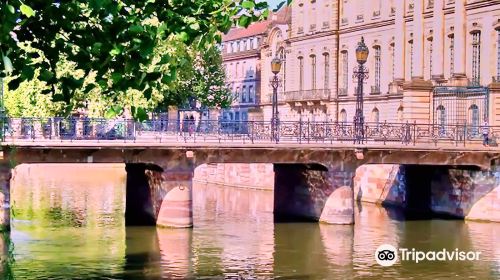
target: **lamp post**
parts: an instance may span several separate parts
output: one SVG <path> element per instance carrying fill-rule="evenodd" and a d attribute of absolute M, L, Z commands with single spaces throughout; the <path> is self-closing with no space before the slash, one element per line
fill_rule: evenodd
<path fill-rule="evenodd" d="M 281 69 L 282 60 L 277 57 L 271 60 L 271 70 L 274 76 L 271 80 L 271 85 L 273 89 L 272 106 L 271 132 L 272 140 L 278 143 L 279 141 L 279 123 L 278 100 L 278 94 L 279 80 L 278 75 Z"/>
<path fill-rule="evenodd" d="M 369 52 L 367 47 L 364 42 L 364 38 L 361 36 L 361 40 L 358 44 L 356 51 L 356 59 L 359 65 L 354 68 L 353 74 L 353 78 L 357 80 L 358 85 L 356 95 L 356 109 L 354 119 L 354 143 L 360 144 L 364 142 L 364 129 L 363 100 L 363 88 L 364 80 L 368 78 L 368 69 L 363 65 L 366 63 Z"/>

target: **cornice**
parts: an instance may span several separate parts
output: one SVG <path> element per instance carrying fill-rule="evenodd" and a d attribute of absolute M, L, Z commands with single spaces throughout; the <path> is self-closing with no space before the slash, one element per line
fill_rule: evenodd
<path fill-rule="evenodd" d="M 338 31 L 334 30 L 330 30 L 328 31 L 324 31 L 312 34 L 305 35 L 294 37 L 288 39 L 287 42 L 294 43 L 298 42 L 303 41 L 314 39 L 336 35 L 338 34 Z"/>

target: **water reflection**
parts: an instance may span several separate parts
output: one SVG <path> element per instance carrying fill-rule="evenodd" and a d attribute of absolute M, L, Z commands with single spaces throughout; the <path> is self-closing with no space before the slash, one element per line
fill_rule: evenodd
<path fill-rule="evenodd" d="M 86 279 L 104 278 L 109 279 L 351 279 L 443 279 L 451 277 L 487 279 L 500 278 L 500 224 L 467 222 L 454 220 L 406 221 L 400 212 L 365 204 L 356 210 L 356 226 L 339 226 L 309 223 L 273 223 L 273 192 L 232 188 L 202 184 L 194 185 L 194 229 L 157 229 L 153 227 L 125 227 L 123 216 L 124 208 L 125 177 L 122 167 L 111 167 L 102 171 L 102 165 L 98 171 L 91 169 L 53 169 L 58 175 L 52 176 L 45 170 L 32 167 L 17 173 L 12 192 L 14 218 L 11 238 L 0 239 L 1 279 L 69 279 L 73 278 Z M 376 265 L 373 254 L 381 243 L 388 243 L 396 246 L 424 250 L 459 249 L 481 251 L 481 262 L 446 262 L 398 263 L 389 269 Z"/>

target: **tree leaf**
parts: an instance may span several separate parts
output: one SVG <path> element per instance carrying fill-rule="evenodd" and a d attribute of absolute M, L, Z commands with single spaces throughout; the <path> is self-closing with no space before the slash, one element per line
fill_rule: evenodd
<path fill-rule="evenodd" d="M 14 14 L 15 13 L 15 9 L 12 5 L 8 4 L 7 3 L 7 8 L 11 14 Z"/>
<path fill-rule="evenodd" d="M 29 17 L 33 17 L 35 15 L 35 11 L 29 6 L 23 3 L 20 7 L 20 9 L 21 13 L 25 15 L 25 16 L 29 18 Z"/>
<path fill-rule="evenodd" d="M 252 1 L 243 1 L 241 5 L 243 8 L 247 9 L 251 9 L 255 7 L 255 3 Z"/>

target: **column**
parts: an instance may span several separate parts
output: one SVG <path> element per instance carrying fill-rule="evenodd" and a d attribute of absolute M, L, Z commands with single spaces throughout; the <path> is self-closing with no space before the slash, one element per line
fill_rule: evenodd
<path fill-rule="evenodd" d="M 126 163 L 127 179 L 127 183 L 125 221 L 127 225 L 156 225 L 166 227 L 174 227 L 178 228 L 189 227 L 193 226 L 192 209 L 192 181 L 194 168 L 188 163 L 176 164 L 175 159 L 171 159 L 174 166 L 167 165 L 161 166 L 151 164 L 135 163 Z"/>
<path fill-rule="evenodd" d="M 413 38 L 414 53 L 413 56 L 413 64 L 412 79 L 417 79 L 422 80 L 424 76 L 423 73 L 424 63 L 423 65 L 424 59 L 424 50 L 423 39 L 424 35 L 423 14 L 423 0 L 415 0 L 414 5 L 414 12 L 413 17 L 414 21 Z"/>
<path fill-rule="evenodd" d="M 354 207 L 353 180 L 355 168 L 340 169 L 339 167 L 316 165 L 294 164 L 274 164 L 275 175 L 274 204 L 274 216 L 276 222 L 308 220 L 317 221 L 329 224 L 354 224 Z"/>
<path fill-rule="evenodd" d="M 453 79 L 462 79 L 466 78 L 465 63 L 466 65 L 466 37 L 465 26 L 466 22 L 465 11 L 465 5 L 464 7 L 465 0 L 455 0 L 454 28 L 454 40 L 455 44 L 454 49 L 454 68 Z"/>
<path fill-rule="evenodd" d="M 444 80 L 444 25 L 445 27 L 444 18 L 444 10 L 443 8 L 444 0 L 434 0 L 433 17 L 433 48 L 432 59 L 433 63 L 432 72 L 432 79 L 439 81 Z"/>
<path fill-rule="evenodd" d="M 2 162 L 0 165 L 0 232 L 5 231 L 10 231 L 10 182 L 12 175 L 12 170 L 7 162 Z"/>
<path fill-rule="evenodd" d="M 406 32 L 405 25 L 405 19 L 404 19 L 406 0 L 396 0 L 395 3 L 396 12 L 395 15 L 395 54 L 394 61 L 395 59 L 394 76 L 395 80 L 404 81 L 405 77 L 405 56 L 406 40 L 405 36 Z"/>

